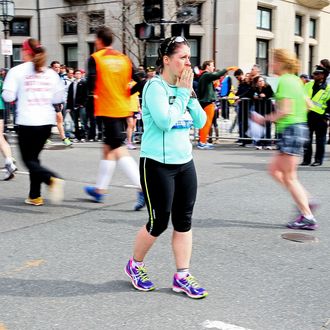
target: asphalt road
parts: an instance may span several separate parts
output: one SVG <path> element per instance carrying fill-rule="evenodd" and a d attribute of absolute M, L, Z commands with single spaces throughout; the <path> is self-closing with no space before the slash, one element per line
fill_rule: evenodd
<path fill-rule="evenodd" d="M 284 233 L 299 233 L 285 228 L 284 224 L 294 216 L 294 207 L 289 195 L 267 175 L 266 168 L 273 151 L 257 151 L 251 148 L 240 148 L 227 141 L 212 151 L 193 150 L 199 181 L 198 198 L 193 218 L 194 241 L 191 271 L 209 292 L 207 299 L 197 301 L 171 291 L 172 276 L 175 270 L 170 244 L 171 228 L 158 240 L 145 261 L 151 278 L 158 288 L 153 292 L 138 292 L 131 285 L 123 270 L 131 253 L 136 232 L 146 221 L 147 211 L 134 212 L 135 191 L 119 170 L 115 174 L 104 204 L 92 203 L 82 190 L 85 184 L 94 184 L 100 156 L 100 143 L 77 144 L 71 149 L 42 151 L 42 162 L 62 175 L 66 181 L 65 202 L 61 205 L 50 205 L 47 200 L 47 189 L 42 190 L 47 204 L 39 208 L 23 204 L 28 192 L 28 176 L 14 144 L 13 150 L 18 160 L 19 172 L 14 180 L 0 183 L 0 330 L 45 330 L 56 329 L 75 330 L 138 329 L 153 330 L 192 329 L 307 330 L 330 329 L 330 222 L 329 216 L 330 174 L 329 145 L 325 164 L 320 168 L 299 168 L 301 181 L 321 204 L 317 214 L 320 226 L 317 231 L 305 233 L 314 236 L 316 241 L 300 243 L 282 239 Z M 138 160 L 138 149 L 131 154 Z"/>

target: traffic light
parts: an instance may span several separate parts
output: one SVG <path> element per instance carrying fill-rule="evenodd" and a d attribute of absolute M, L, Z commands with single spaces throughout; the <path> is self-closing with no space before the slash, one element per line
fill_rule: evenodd
<path fill-rule="evenodd" d="M 163 0 L 144 0 L 144 19 L 147 23 L 152 22 L 160 22 L 160 21 L 163 17 Z"/>
<path fill-rule="evenodd" d="M 140 24 L 136 24 L 135 27 L 135 35 L 138 39 L 143 40 L 149 39 L 153 38 L 155 34 L 154 30 L 154 26 L 146 23 L 142 23 Z"/>
<path fill-rule="evenodd" d="M 171 32 L 172 36 L 184 36 L 185 38 L 189 38 L 189 29 L 190 25 L 188 24 L 172 24 L 171 27 Z"/>

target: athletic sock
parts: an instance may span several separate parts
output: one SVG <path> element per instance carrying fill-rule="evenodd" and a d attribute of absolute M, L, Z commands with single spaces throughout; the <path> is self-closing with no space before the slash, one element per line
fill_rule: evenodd
<path fill-rule="evenodd" d="M 133 184 L 135 186 L 141 189 L 140 180 L 140 178 L 138 166 L 134 159 L 130 156 L 123 156 L 125 157 L 121 157 L 118 161 L 118 164 L 124 173 L 130 180 Z"/>
<path fill-rule="evenodd" d="M 13 160 L 12 157 L 6 157 L 5 162 L 6 165 L 9 165 L 13 164 Z"/>
<path fill-rule="evenodd" d="M 313 214 L 308 214 L 310 215 L 302 215 L 308 220 L 313 220 L 314 218 Z"/>
<path fill-rule="evenodd" d="M 108 188 L 116 167 L 116 161 L 110 160 L 101 160 L 99 164 L 99 169 L 96 184 L 96 188 L 99 189 L 104 190 L 108 189 Z"/>
<path fill-rule="evenodd" d="M 180 269 L 177 269 L 177 272 L 176 273 L 179 279 L 181 279 L 187 277 L 187 276 L 189 273 L 189 268 L 184 268 Z"/>
<path fill-rule="evenodd" d="M 136 268 L 139 267 L 144 266 L 144 262 L 142 261 L 135 261 L 133 257 L 132 260 L 132 266 Z"/>

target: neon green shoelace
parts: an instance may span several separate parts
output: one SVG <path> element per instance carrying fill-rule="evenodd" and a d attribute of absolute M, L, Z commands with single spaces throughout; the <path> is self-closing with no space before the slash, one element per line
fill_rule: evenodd
<path fill-rule="evenodd" d="M 138 273 L 143 283 L 144 282 L 149 281 L 149 278 L 147 273 L 146 268 L 145 268 L 141 266 L 139 267 L 137 267 Z"/>
<path fill-rule="evenodd" d="M 199 288 L 200 286 L 196 280 L 192 275 L 189 275 L 186 279 L 189 284 L 194 288 Z"/>

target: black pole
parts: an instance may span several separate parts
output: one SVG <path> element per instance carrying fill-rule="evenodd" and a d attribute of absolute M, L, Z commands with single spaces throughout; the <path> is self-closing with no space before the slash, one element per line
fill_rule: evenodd
<path fill-rule="evenodd" d="M 3 33 L 4 31 L 4 39 L 7 40 L 8 38 L 9 27 L 8 29 L 9 22 L 7 21 L 3 21 L 4 28 Z M 10 63 L 9 55 L 5 55 L 4 60 L 5 58 L 5 69 L 9 70 L 10 66 L 10 65 L 9 61 Z"/>
<path fill-rule="evenodd" d="M 214 0 L 213 17 L 213 58 L 215 66 L 216 64 L 216 49 L 217 45 L 216 41 L 217 23 L 217 0 Z"/>
<path fill-rule="evenodd" d="M 127 1 L 123 0 L 122 6 L 122 10 L 123 14 L 122 21 L 123 32 L 122 35 L 122 49 L 124 54 L 126 54 L 126 2 Z"/>
<path fill-rule="evenodd" d="M 37 27 L 38 35 L 38 39 L 41 43 L 41 25 L 40 8 L 40 0 L 36 0 L 37 20 Z"/>

